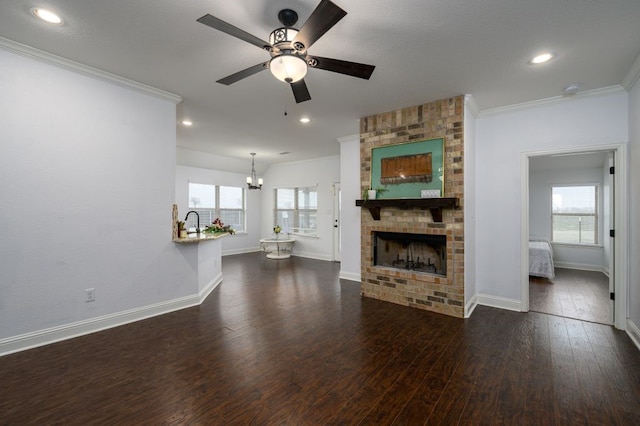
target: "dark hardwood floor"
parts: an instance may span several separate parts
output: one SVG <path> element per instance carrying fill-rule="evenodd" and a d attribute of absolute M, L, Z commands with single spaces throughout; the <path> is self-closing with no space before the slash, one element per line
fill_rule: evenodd
<path fill-rule="evenodd" d="M 226 425 L 230 424 L 319 425 L 329 424 L 398 425 L 435 424 L 458 425 L 563 425 L 602 424 L 637 425 L 640 418 L 640 353 L 625 333 L 605 325 L 537 313 L 520 313 L 479 306 L 470 319 L 464 320 L 360 297 L 358 283 L 338 280 L 339 264 L 294 257 L 283 261 L 266 260 L 261 253 L 223 257 L 224 281 L 201 306 L 0 358 L 0 425 L 172 424 Z"/>
<path fill-rule="evenodd" d="M 605 324 L 612 324 L 613 317 L 609 295 L 609 278 L 601 272 L 555 268 L 555 278 L 551 281 L 544 278 L 529 277 L 530 310 L 534 311 Z"/>

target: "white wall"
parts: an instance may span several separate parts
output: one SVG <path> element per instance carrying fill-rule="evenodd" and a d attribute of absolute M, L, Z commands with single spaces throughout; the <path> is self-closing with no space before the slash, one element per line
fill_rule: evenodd
<path fill-rule="evenodd" d="M 175 103 L 93 77 L 0 49 L 0 192 L 2 199 L 0 218 L 2 236 L 0 250 L 0 344 L 16 336 L 69 325 L 198 293 L 196 272 L 189 260 L 171 240 L 171 208 L 174 201 L 175 139 Z M 85 303 L 86 288 L 95 288 L 95 302 Z"/>
<path fill-rule="evenodd" d="M 342 194 L 341 219 L 341 240 L 342 244 L 340 278 L 348 279 L 354 281 L 360 281 L 361 277 L 361 231 L 360 226 L 361 214 L 360 207 L 355 206 L 355 200 L 361 198 L 360 183 L 360 147 L 359 134 L 340 139 L 340 174 Z"/>
<path fill-rule="evenodd" d="M 629 262 L 630 266 L 629 277 L 629 318 L 635 328 L 637 339 L 640 325 L 640 265 L 638 261 L 640 258 L 640 192 L 636 184 L 640 181 L 640 83 L 636 82 L 630 93 L 629 100 L 629 129 L 630 177 L 629 181 L 635 183 L 630 185 L 629 204 L 630 208 L 629 221 L 629 226 L 630 234 L 629 238 L 630 244 Z M 639 340 L 636 344 L 640 344 Z"/>
<path fill-rule="evenodd" d="M 598 186 L 598 193 L 603 194 L 603 168 L 572 169 L 546 169 L 531 171 L 529 177 L 529 230 L 530 236 L 544 237 L 551 240 L 551 189 L 552 185 L 594 184 Z M 602 271 L 604 270 L 604 251 L 603 246 L 605 225 L 604 220 L 604 197 L 598 196 L 598 209 L 600 213 L 598 223 L 598 246 L 582 246 L 559 244 L 553 244 L 555 266 Z"/>
<path fill-rule="evenodd" d="M 521 154 L 560 149 L 573 149 L 610 144 L 626 143 L 628 139 L 628 94 L 621 89 L 613 92 L 590 96 L 569 98 L 562 102 L 542 104 L 516 110 L 488 113 L 477 119 L 476 133 L 477 231 L 476 235 L 477 291 L 498 303 L 519 304 L 521 300 L 521 243 L 520 238 L 521 224 Z"/>
<path fill-rule="evenodd" d="M 334 183 L 340 182 L 340 157 L 333 156 L 303 161 L 271 165 L 264 175 L 264 185 L 262 189 L 262 217 L 261 224 L 262 234 L 261 238 L 272 236 L 272 229 L 274 225 L 274 189 L 278 187 L 299 187 L 318 186 L 318 238 L 295 236 L 296 242 L 293 248 L 294 255 L 325 260 L 333 260 L 333 187 Z"/>
<path fill-rule="evenodd" d="M 177 206 L 181 220 L 189 210 L 188 205 L 188 190 L 189 182 L 205 184 L 241 187 L 246 187 L 246 177 L 248 173 L 243 174 L 179 165 L 176 168 L 175 190 Z M 261 237 L 261 190 L 246 190 L 246 204 L 247 226 L 246 233 L 239 233 L 222 239 L 222 255 L 234 254 L 259 250 L 259 241 Z M 201 223 L 201 227 L 209 224 Z M 250 171 L 250 163 L 247 170 Z"/>

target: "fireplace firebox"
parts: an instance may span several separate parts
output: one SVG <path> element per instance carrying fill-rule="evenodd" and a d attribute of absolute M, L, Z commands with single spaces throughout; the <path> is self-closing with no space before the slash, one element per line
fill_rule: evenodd
<path fill-rule="evenodd" d="M 446 235 L 434 235 L 388 232 L 373 232 L 373 265 L 417 272 L 446 276 L 447 254 Z"/>

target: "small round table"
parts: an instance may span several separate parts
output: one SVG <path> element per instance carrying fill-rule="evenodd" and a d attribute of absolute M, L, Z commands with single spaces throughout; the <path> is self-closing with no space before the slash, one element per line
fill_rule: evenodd
<path fill-rule="evenodd" d="M 281 259 L 288 259 L 291 255 L 292 247 L 296 240 L 289 238 L 284 238 L 265 238 L 260 240 L 261 249 L 267 253 L 266 257 L 270 259 L 280 260 Z"/>

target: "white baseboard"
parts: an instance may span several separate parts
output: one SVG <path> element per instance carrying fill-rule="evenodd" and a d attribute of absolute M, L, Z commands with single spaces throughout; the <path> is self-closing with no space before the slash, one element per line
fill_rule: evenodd
<path fill-rule="evenodd" d="M 93 333 L 176 311 L 201 304 L 206 298 L 222 281 L 221 273 L 197 294 L 158 303 L 89 319 L 7 338 L 0 340 L 0 356 L 22 351 Z"/>
<path fill-rule="evenodd" d="M 222 272 L 221 272 L 215 277 L 210 282 L 210 283 L 206 285 L 203 289 L 201 289 L 198 295 L 199 299 L 199 304 L 203 303 L 204 301 L 209 295 L 222 281 Z"/>
<path fill-rule="evenodd" d="M 343 279 L 351 281 L 361 282 L 361 273 L 357 273 L 342 271 L 342 269 L 339 273 L 339 279 Z"/>
<path fill-rule="evenodd" d="M 320 255 L 316 253 L 309 252 L 305 252 L 293 251 L 292 256 L 302 257 L 307 258 L 325 261 L 333 261 L 332 256 L 328 255 Z"/>
<path fill-rule="evenodd" d="M 237 249 L 226 250 L 222 251 L 222 256 L 233 255 L 240 254 L 258 252 L 262 250 L 258 247 L 251 247 L 247 248 Z"/>
<path fill-rule="evenodd" d="M 475 302 L 479 305 L 493 307 L 508 310 L 521 312 L 521 302 L 520 300 L 504 298 L 500 297 L 481 294 L 477 294 Z"/>
<path fill-rule="evenodd" d="M 558 268 L 570 269 L 579 270 L 589 271 L 604 272 L 603 266 L 597 265 L 593 265 L 576 263 L 559 261 L 554 261 L 554 266 Z"/>
<path fill-rule="evenodd" d="M 627 319 L 627 324 L 626 331 L 629 336 L 638 349 L 640 350 L 640 328 L 629 319 Z"/>
<path fill-rule="evenodd" d="M 475 294 L 465 305 L 464 314 L 464 318 L 469 318 L 475 309 L 478 303 L 477 301 L 477 297 Z"/>

